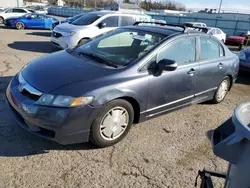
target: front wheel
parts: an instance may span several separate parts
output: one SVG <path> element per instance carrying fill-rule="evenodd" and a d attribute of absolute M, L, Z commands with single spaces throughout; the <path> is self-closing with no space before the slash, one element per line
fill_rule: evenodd
<path fill-rule="evenodd" d="M 230 79 L 229 77 L 225 77 L 220 84 L 215 93 L 214 98 L 212 101 L 213 103 L 217 104 L 222 102 L 225 98 L 229 90 L 230 86 Z"/>
<path fill-rule="evenodd" d="M 132 105 L 128 102 L 124 100 L 119 99 L 110 102 L 104 106 L 102 110 L 97 116 L 97 117 L 92 124 L 91 129 L 90 139 L 92 143 L 93 143 L 99 147 L 105 147 L 113 145 L 121 140 L 126 136 L 132 125 L 134 117 L 134 111 Z"/>
<path fill-rule="evenodd" d="M 16 29 L 21 30 L 25 28 L 25 27 L 24 23 L 20 22 L 18 22 L 15 24 L 16 28 Z"/>

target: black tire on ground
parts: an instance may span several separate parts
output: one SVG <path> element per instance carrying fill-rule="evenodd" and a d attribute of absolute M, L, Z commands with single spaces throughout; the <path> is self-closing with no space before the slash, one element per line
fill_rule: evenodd
<path fill-rule="evenodd" d="M 4 18 L 2 17 L 0 17 L 0 24 L 3 24 L 4 22 Z"/>
<path fill-rule="evenodd" d="M 231 82 L 229 77 L 228 76 L 226 77 L 222 80 L 215 93 L 214 97 L 212 101 L 212 103 L 216 104 L 220 103 L 224 100 L 227 95 L 228 92 L 230 88 Z M 219 93 L 222 86 L 222 84 L 226 84 L 225 83 L 227 84 L 227 87 L 224 89 L 225 93 L 222 98 L 221 96 L 220 98 Z"/>
<path fill-rule="evenodd" d="M 20 22 L 18 22 L 15 24 L 16 28 L 16 29 L 21 30 L 25 28 L 25 27 L 24 23 Z"/>
<path fill-rule="evenodd" d="M 91 40 L 89 39 L 88 39 L 84 38 L 86 39 L 82 39 L 78 42 L 78 46 L 80 46 L 84 44 L 89 41 Z"/>
<path fill-rule="evenodd" d="M 90 141 L 94 144 L 99 147 L 105 147 L 113 145 L 120 141 L 126 136 L 130 129 L 133 123 L 134 117 L 134 110 L 131 104 L 125 100 L 119 99 L 112 101 L 103 106 L 100 112 L 95 119 L 92 124 L 90 134 Z M 108 140 L 103 138 L 103 135 L 101 135 L 101 125 L 104 119 L 110 111 L 111 110 L 116 108 L 120 108 L 120 107 L 126 110 L 128 115 L 128 122 L 127 126 L 122 134 L 118 137 L 113 140 Z"/>

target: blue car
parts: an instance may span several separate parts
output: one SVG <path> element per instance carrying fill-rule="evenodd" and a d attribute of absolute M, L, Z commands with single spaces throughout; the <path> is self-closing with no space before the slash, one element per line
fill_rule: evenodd
<path fill-rule="evenodd" d="M 133 123 L 138 123 L 175 110 L 195 104 L 210 100 L 214 103 L 219 103 L 223 101 L 236 80 L 239 67 L 239 59 L 220 41 L 208 34 L 188 29 L 184 26 L 156 23 L 145 26 L 145 22 L 140 22 L 144 24 L 120 28 L 79 46 L 45 56 L 33 61 L 24 67 L 11 81 L 6 91 L 7 101 L 12 117 L 26 130 L 37 135 L 57 142 L 61 144 L 70 144 L 90 141 L 100 147 L 104 147 L 112 145 L 123 139 L 127 134 Z"/>
<path fill-rule="evenodd" d="M 12 18 L 6 19 L 4 23 L 7 27 L 14 28 L 18 29 L 19 30 L 27 28 L 31 28 L 48 29 L 52 29 L 57 25 L 59 24 L 59 20 L 58 20 L 55 18 L 45 15 L 34 13 L 29 13 L 31 14 L 26 14 L 23 16 L 16 18 Z"/>

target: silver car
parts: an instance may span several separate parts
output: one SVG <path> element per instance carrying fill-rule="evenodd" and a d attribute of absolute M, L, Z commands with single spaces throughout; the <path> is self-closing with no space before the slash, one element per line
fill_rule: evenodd
<path fill-rule="evenodd" d="M 133 25 L 137 21 L 150 21 L 151 18 L 149 16 L 142 14 L 126 14 L 118 12 L 104 11 L 99 11 L 97 12 L 91 12 L 84 15 L 79 18 L 71 23 L 67 23 L 61 24 L 55 27 L 52 33 L 51 42 L 58 47 L 63 49 L 68 48 L 74 47 L 74 46 L 83 44 L 87 41 L 93 39 L 98 36 L 106 33 L 115 29 L 119 27 Z"/>

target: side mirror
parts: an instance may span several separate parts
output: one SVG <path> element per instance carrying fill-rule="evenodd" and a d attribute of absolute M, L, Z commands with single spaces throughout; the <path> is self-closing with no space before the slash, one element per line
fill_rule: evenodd
<path fill-rule="evenodd" d="M 28 21 L 29 20 L 33 18 L 30 16 L 27 17 Z"/>
<path fill-rule="evenodd" d="M 176 61 L 168 59 L 163 59 L 158 62 L 158 66 L 160 70 L 171 71 L 173 71 L 177 69 L 178 65 L 176 62 Z"/>
<path fill-rule="evenodd" d="M 101 29 L 106 27 L 106 23 L 102 23 L 102 22 L 98 24 L 98 27 Z"/>

